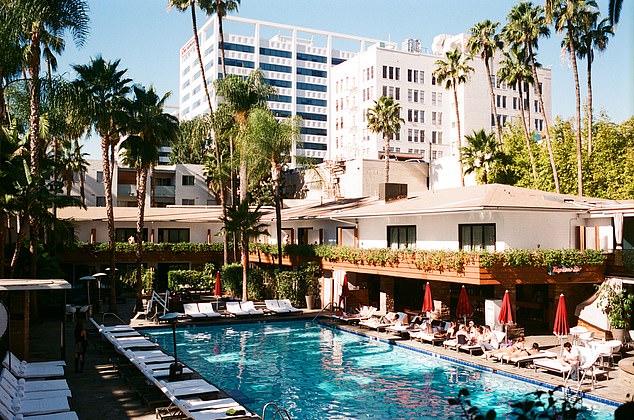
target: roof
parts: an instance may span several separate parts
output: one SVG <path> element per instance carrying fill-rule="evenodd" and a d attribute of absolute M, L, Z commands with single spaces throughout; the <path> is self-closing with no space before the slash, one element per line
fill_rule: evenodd
<path fill-rule="evenodd" d="M 71 285 L 67 281 L 60 279 L 0 279 L 0 291 L 16 291 L 35 290 L 39 291 L 44 290 L 58 290 L 71 289 Z"/>
<path fill-rule="evenodd" d="M 202 223 L 220 223 L 219 217 L 223 214 L 220 206 L 171 206 L 163 208 L 146 207 L 144 214 L 144 222 L 179 222 Z M 68 208 L 58 209 L 58 218 L 63 219 L 71 219 L 78 222 L 85 221 L 100 221 L 107 222 L 106 207 L 89 207 L 85 209 L 74 207 L 66 207 Z M 136 222 L 138 213 L 137 207 L 113 207 L 114 217 L 117 222 Z"/>
<path fill-rule="evenodd" d="M 295 207 L 283 210 L 283 220 L 318 218 L 358 218 L 391 215 L 436 214 L 481 210 L 514 210 L 582 212 L 599 207 L 608 207 L 624 203 L 620 201 L 552 193 L 500 184 L 489 184 L 421 192 L 414 196 L 404 199 L 387 202 L 373 198 L 348 199 L 312 204 L 302 207 Z"/>

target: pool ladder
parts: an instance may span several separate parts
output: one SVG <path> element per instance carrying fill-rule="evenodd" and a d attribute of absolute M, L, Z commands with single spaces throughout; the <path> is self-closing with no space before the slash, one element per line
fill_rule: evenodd
<path fill-rule="evenodd" d="M 263 409 L 262 416 L 262 420 L 267 420 L 266 413 L 267 415 L 267 410 L 270 406 L 274 410 L 272 415 L 271 420 L 274 420 L 278 418 L 282 420 L 292 420 L 287 410 L 283 408 L 278 406 L 275 402 L 268 402 Z"/>
<path fill-rule="evenodd" d="M 332 305 L 332 302 L 330 302 L 326 304 L 318 313 L 312 320 L 313 321 L 315 321 L 328 307 Z"/>

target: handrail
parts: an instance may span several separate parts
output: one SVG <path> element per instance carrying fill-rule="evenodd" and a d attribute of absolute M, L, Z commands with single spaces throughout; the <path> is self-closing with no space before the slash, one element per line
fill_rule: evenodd
<path fill-rule="evenodd" d="M 269 402 L 264 406 L 262 414 L 262 420 L 266 420 L 266 413 L 269 406 L 274 407 L 275 411 L 272 418 L 270 419 L 272 420 L 276 419 L 279 414 L 280 419 L 292 420 L 287 410 L 278 406 L 275 402 Z"/>
<path fill-rule="evenodd" d="M 116 314 L 112 312 L 106 312 L 102 314 L 102 322 L 100 323 L 104 324 L 104 322 L 106 315 L 111 315 L 117 318 L 122 324 L 126 324 L 127 323 Z"/>
<path fill-rule="evenodd" d="M 330 302 L 326 304 L 318 313 L 312 320 L 313 321 L 315 321 L 323 312 L 327 307 L 333 304 L 333 302 Z"/>

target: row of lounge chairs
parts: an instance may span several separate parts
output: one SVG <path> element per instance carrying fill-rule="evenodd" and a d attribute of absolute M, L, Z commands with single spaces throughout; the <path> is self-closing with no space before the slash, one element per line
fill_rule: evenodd
<path fill-rule="evenodd" d="M 184 303 L 183 306 L 185 315 L 195 320 L 221 318 L 222 314 L 214 310 L 211 302 L 200 302 L 198 303 Z M 261 316 L 265 315 L 265 311 L 256 308 L 252 301 L 243 302 L 235 301 L 226 302 L 226 311 L 229 316 L 240 317 Z M 300 309 L 293 307 L 289 299 L 282 299 L 278 300 L 265 300 L 266 309 L 268 313 L 283 314 L 298 314 L 304 312 Z"/>
<path fill-rule="evenodd" d="M 18 359 L 12 352 L 8 351 L 2 362 L 3 367 L 0 373 L 0 418 L 7 419 L 53 420 L 73 420 L 78 418 L 77 414 L 70 409 L 69 399 L 72 395 L 67 382 L 64 378 L 65 361 L 35 362 L 28 362 Z"/>
<path fill-rule="evenodd" d="M 143 340 L 151 341 L 144 338 L 139 332 L 128 326 L 118 326 L 108 327 L 97 324 L 92 318 L 91 321 L 107 341 L 144 376 L 145 380 L 157 387 L 170 402 L 170 406 L 165 411 L 171 418 L 175 418 L 179 415 L 198 420 L 247 419 L 257 418 L 257 415 L 232 398 L 222 395 L 220 390 L 214 385 L 202 378 L 192 378 L 195 372 L 183 365 L 183 375 L 176 380 L 170 380 L 170 365 L 175 362 L 174 357 L 165 353 L 157 346 L 147 348 Z M 128 344 L 135 340 L 133 347 Z"/>

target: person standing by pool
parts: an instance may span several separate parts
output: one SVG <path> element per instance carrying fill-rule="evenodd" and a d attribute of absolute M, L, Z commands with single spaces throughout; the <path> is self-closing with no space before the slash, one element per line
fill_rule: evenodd
<path fill-rule="evenodd" d="M 78 319 L 74 330 L 75 346 L 75 372 L 79 373 L 83 372 L 84 363 L 85 359 L 85 355 L 87 347 L 87 333 L 85 328 L 84 328 L 82 319 Z"/>

